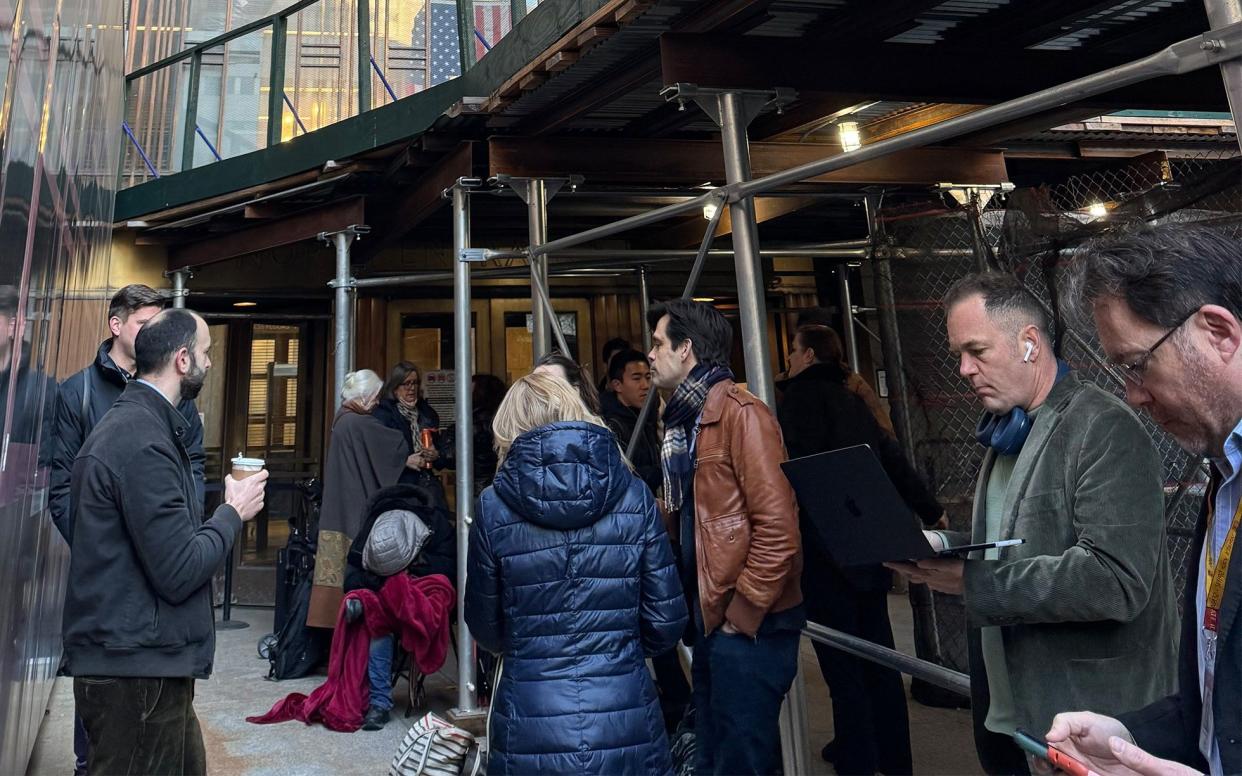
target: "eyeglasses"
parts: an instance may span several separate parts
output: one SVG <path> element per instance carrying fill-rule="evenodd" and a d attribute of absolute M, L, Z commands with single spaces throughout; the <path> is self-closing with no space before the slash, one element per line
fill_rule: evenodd
<path fill-rule="evenodd" d="M 412 380 L 408 380 L 400 384 L 399 388 L 400 387 L 404 389 L 415 389 L 419 386 L 421 381 L 418 379 L 414 379 Z"/>
<path fill-rule="evenodd" d="M 1197 307 L 1184 316 L 1149 348 L 1131 362 L 1117 364 L 1125 380 L 1136 387 L 1141 387 L 1144 382 L 1146 371 L 1157 349 L 1163 344 L 1191 318 L 1198 312 Z"/>

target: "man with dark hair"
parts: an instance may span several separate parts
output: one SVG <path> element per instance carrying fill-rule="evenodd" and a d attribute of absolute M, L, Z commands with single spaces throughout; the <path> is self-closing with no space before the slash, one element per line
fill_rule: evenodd
<path fill-rule="evenodd" d="M 210 676 L 214 657 L 214 628 L 210 579 L 229 554 L 238 531 L 263 508 L 266 470 L 239 481 L 225 476 L 223 504 L 204 522 L 186 443 L 188 423 L 177 407 L 199 393 L 209 367 L 210 332 L 204 320 L 190 311 L 174 309 L 160 312 L 139 331 L 135 340 L 136 376 L 87 439 L 73 465 L 71 501 L 74 532 L 63 624 L 65 672 L 74 678 L 75 703 L 90 739 L 89 772 L 100 774 L 206 774 L 205 748 L 193 706 L 195 679 Z"/>
<path fill-rule="evenodd" d="M 620 352 L 631 350 L 632 346 L 629 341 L 621 337 L 613 337 L 606 341 L 601 349 L 602 361 L 604 368 L 604 376 L 599 380 L 598 391 L 602 397 L 610 389 L 611 381 L 607 374 L 613 358 Z"/>
<path fill-rule="evenodd" d="M 930 528 L 947 526 L 943 509 L 891 437 L 879 426 L 863 399 L 850 390 L 831 329 L 812 324 L 797 330 L 789 357 L 789 377 L 780 384 L 782 395 L 778 415 L 789 455 L 796 458 L 858 445 L 870 445 L 911 510 Z M 817 642 L 813 646 L 831 695 L 835 740 L 823 749 L 824 759 L 833 762 L 838 772 L 850 774 L 911 774 L 913 768 L 905 690 L 900 674 L 869 661 L 856 658 Z M 802 582 L 809 617 L 815 622 L 893 649 L 894 639 L 888 613 L 887 595 L 893 575 L 880 565 L 843 568 L 834 563 L 829 547 L 823 546 L 809 515 L 800 513 L 805 561 Z"/>
<path fill-rule="evenodd" d="M 930 560 L 889 565 L 940 592 L 963 595 L 967 623 L 976 747 L 985 772 L 1010 774 L 1027 772 L 1026 755 L 1011 742 L 1015 728 L 1042 732 L 1065 705 L 1120 711 L 1150 702 L 1169 691 L 1174 660 L 1174 604 L 1166 545 L 1160 460 L 1141 422 L 1118 398 L 1074 374 L 1051 350 L 1046 315 L 1036 299 L 1013 276 L 991 273 L 963 277 L 944 297 L 949 347 L 986 411 L 975 434 L 987 449 L 974 498 L 972 533 L 927 532 L 937 548 L 1017 538 L 1024 544 L 985 551 L 982 558 Z"/>
<path fill-rule="evenodd" d="M 779 465 L 786 457 L 779 426 L 770 408 L 733 382 L 729 365 L 733 329 L 711 305 L 682 299 L 653 307 L 648 318 L 653 330 L 650 358 L 655 386 L 672 392 L 664 411 L 665 435 L 662 447 L 663 505 L 676 543 L 693 625 L 686 633 L 695 650 L 692 672 L 696 730 L 696 773 L 777 773 L 780 769 L 778 722 L 781 704 L 796 675 L 801 632 L 806 620 L 800 584 L 802 554 L 795 496 Z"/>
<path fill-rule="evenodd" d="M 1058 715 L 1047 738 L 1102 773 L 1182 774 L 1190 767 L 1216 775 L 1242 773 L 1242 561 L 1235 545 L 1242 516 L 1242 342 L 1242 251 L 1235 236 L 1214 227 L 1167 225 L 1089 245 L 1077 263 L 1072 297 L 1092 315 L 1105 353 L 1124 378 L 1127 402 L 1144 409 L 1192 456 L 1211 458 L 1211 481 L 1188 556 L 1175 692 L 1150 704 L 1102 710 L 1110 714 L 1137 709 L 1114 718 L 1084 711 Z M 1065 709 L 1099 709 L 1098 704 L 1061 702 Z"/>
<path fill-rule="evenodd" d="M 610 362 L 607 375 L 609 391 L 601 393 L 602 415 L 617 436 L 623 449 L 627 448 L 637 425 L 638 417 L 651 389 L 652 373 L 650 363 L 645 355 L 635 350 L 624 350 L 615 354 Z M 648 416 L 629 461 L 654 494 L 659 494 L 663 479 L 660 458 L 660 442 L 658 430 L 658 414 L 653 411 Z"/>
<path fill-rule="evenodd" d="M 141 284 L 130 284 L 121 289 L 110 299 L 108 323 L 112 336 L 101 344 L 94 363 L 69 377 L 61 384 L 56 405 L 56 450 L 53 458 L 50 495 L 50 512 L 55 525 L 68 543 L 72 541 L 70 494 L 70 475 L 76 455 L 95 426 L 118 398 L 136 371 L 135 338 L 144 325 L 164 308 L 164 299 L 158 291 Z M 185 398 L 178 408 L 187 423 L 185 443 L 190 456 L 195 482 L 195 497 L 201 502 L 204 495 L 204 460 L 202 423 L 192 398 Z"/>

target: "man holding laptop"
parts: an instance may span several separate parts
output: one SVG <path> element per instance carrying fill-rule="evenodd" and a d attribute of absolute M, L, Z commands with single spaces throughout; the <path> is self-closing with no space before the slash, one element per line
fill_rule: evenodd
<path fill-rule="evenodd" d="M 986 411 L 976 435 L 988 449 L 977 484 L 971 535 L 929 531 L 928 538 L 934 548 L 1022 538 L 1024 544 L 972 554 L 968 560 L 940 558 L 888 566 L 943 593 L 963 595 L 966 611 L 976 748 L 987 773 L 1027 773 L 1026 758 L 1010 738 L 1015 729 L 1046 731 L 1055 713 L 1065 708 L 1092 708 L 1111 714 L 1144 705 L 1170 692 L 1174 674 L 1176 613 L 1166 552 L 1160 462 L 1145 428 L 1121 400 L 1074 374 L 1051 351 L 1047 317 L 1036 299 L 1011 275 L 991 273 L 963 277 L 945 296 L 949 346 Z"/>

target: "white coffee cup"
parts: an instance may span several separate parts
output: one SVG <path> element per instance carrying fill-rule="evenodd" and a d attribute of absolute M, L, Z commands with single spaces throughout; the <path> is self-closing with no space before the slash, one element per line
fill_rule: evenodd
<path fill-rule="evenodd" d="M 237 456 L 232 459 L 232 476 L 234 480 L 240 480 L 254 475 L 263 470 L 265 466 L 265 459 L 246 457 L 239 452 Z"/>

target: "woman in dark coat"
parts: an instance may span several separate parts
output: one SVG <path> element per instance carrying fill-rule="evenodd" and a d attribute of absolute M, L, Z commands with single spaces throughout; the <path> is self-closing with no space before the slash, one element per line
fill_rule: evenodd
<path fill-rule="evenodd" d="M 483 492 L 470 535 L 465 614 L 472 634 L 483 648 L 501 655 L 500 677 L 492 700 L 489 724 L 489 774 L 668 774 L 672 765 L 657 693 L 644 659 L 673 648 L 687 624 L 687 610 L 669 542 L 649 489 L 631 472 L 614 438 L 599 417 L 587 411 L 576 391 L 558 377 L 534 373 L 517 381 L 501 405 L 493 424 L 500 464 L 492 486 Z"/>
<path fill-rule="evenodd" d="M 432 493 L 441 505 L 446 507 L 445 488 L 433 470 L 445 468 L 446 462 L 437 446 L 423 447 L 420 432 L 425 429 L 439 430 L 440 420 L 438 413 L 422 396 L 422 370 L 412 362 L 402 361 L 394 366 L 380 393 L 378 404 L 373 411 L 373 416 L 383 424 L 402 433 L 406 446 L 407 455 L 413 456 L 414 463 L 403 472 L 400 479 L 401 484 L 419 485 Z"/>

